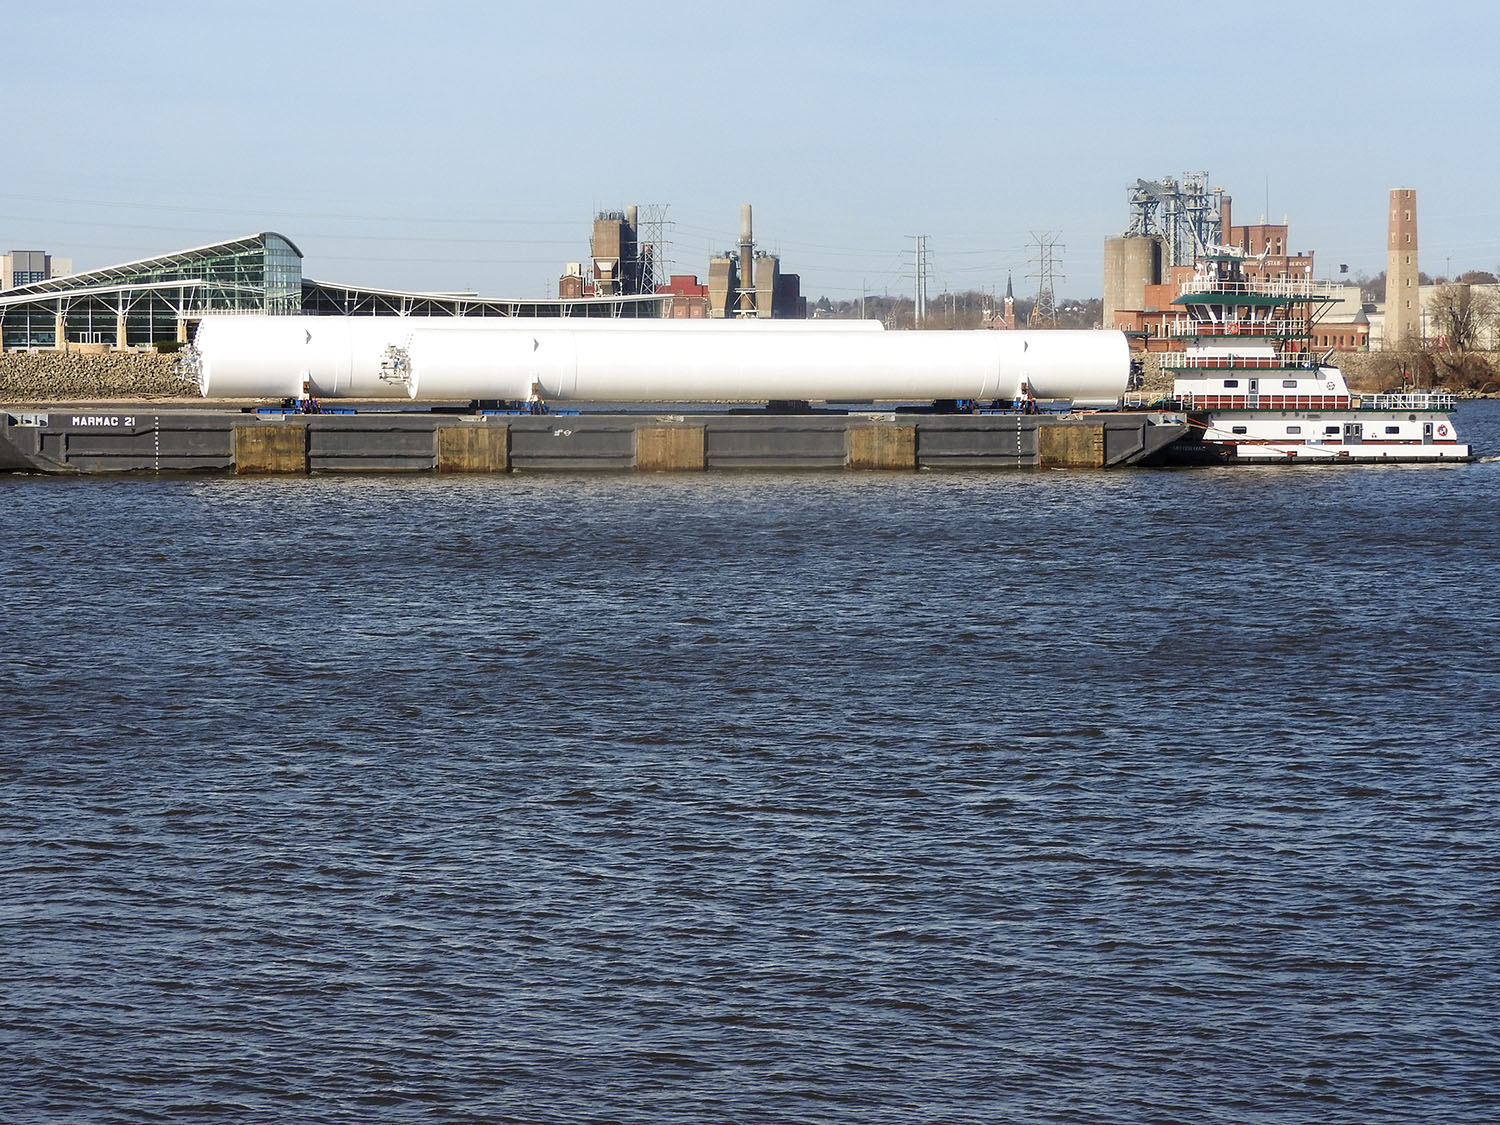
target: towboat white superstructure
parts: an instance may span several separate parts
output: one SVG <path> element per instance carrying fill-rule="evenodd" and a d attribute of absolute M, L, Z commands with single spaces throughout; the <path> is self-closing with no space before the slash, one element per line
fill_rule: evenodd
<path fill-rule="evenodd" d="M 1240 253 L 1224 251 L 1202 259 L 1175 302 L 1186 314 L 1172 329 L 1184 341 L 1184 351 L 1162 355 L 1163 368 L 1174 372 L 1173 395 L 1197 435 L 1179 451 L 1189 459 L 1276 462 L 1293 460 L 1366 461 L 1472 460 L 1469 446 L 1459 441 L 1451 415 L 1455 405 L 1452 394 L 1433 391 L 1352 395 L 1339 368 L 1316 361 L 1309 349 L 1312 323 L 1332 298 L 1328 284 L 1299 279 L 1245 279 Z"/>

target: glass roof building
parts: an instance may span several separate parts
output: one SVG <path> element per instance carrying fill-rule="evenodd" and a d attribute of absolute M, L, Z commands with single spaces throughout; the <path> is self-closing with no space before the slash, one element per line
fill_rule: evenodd
<path fill-rule="evenodd" d="M 25 284 L 0 293 L 0 346 L 7 348 L 53 348 L 68 343 L 131 347 L 186 340 L 186 322 L 209 312 L 300 312 L 302 287 L 302 253 L 290 240 L 271 231 L 242 238 L 128 263 Z"/>
<path fill-rule="evenodd" d="M 661 297 L 652 295 L 598 298 L 515 301 L 448 293 L 412 293 L 318 282 L 302 276 L 303 253 L 282 234 L 262 232 L 250 236 L 114 266 L 28 283 L 0 292 L 0 349 L 52 349 L 75 345 L 127 348 L 186 342 L 189 324 L 208 313 L 311 313 L 333 315 L 496 316 L 659 316 Z"/>

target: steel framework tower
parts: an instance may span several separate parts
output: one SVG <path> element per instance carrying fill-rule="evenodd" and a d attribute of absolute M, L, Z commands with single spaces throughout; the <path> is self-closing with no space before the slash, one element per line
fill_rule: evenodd
<path fill-rule="evenodd" d="M 1055 292 L 1056 279 L 1065 275 L 1056 274 L 1057 252 L 1065 248 L 1058 243 L 1059 235 L 1049 232 L 1038 233 L 1032 232 L 1035 256 L 1029 259 L 1037 268 L 1035 272 L 1027 276 L 1038 278 L 1038 289 L 1033 308 L 1028 319 L 1028 326 L 1056 327 L 1057 323 Z"/>
<path fill-rule="evenodd" d="M 647 204 L 641 206 L 637 230 L 642 275 L 641 280 L 642 292 L 648 293 L 655 292 L 656 286 L 668 283 L 670 270 L 669 236 L 672 223 L 667 218 L 668 204 Z"/>
<path fill-rule="evenodd" d="M 1165 250 L 1164 270 L 1177 265 L 1193 265 L 1200 255 L 1205 255 L 1223 240 L 1222 219 L 1223 188 L 1208 188 L 1208 172 L 1185 173 L 1180 182 L 1170 179 L 1159 181 L 1137 180 L 1129 190 L 1130 221 L 1124 236 L 1156 236 L 1162 239 Z"/>

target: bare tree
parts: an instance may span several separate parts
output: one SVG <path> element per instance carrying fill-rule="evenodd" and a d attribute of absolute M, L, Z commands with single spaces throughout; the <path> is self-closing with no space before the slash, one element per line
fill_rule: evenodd
<path fill-rule="evenodd" d="M 1379 274 L 1373 275 L 1359 274 L 1354 281 L 1360 288 L 1362 301 L 1379 302 L 1385 300 L 1386 276 L 1386 271 L 1382 270 Z"/>
<path fill-rule="evenodd" d="M 1434 292 L 1427 306 L 1430 334 L 1436 347 L 1435 358 L 1444 370 L 1445 381 L 1458 386 L 1474 386 L 1486 381 L 1493 375 L 1490 366 L 1484 357 L 1469 354 L 1491 345 L 1500 326 L 1500 303 L 1493 288 L 1460 282 L 1441 286 Z"/>
<path fill-rule="evenodd" d="M 1488 287 L 1478 288 L 1470 284 L 1459 282 L 1438 287 L 1430 299 L 1427 308 L 1431 335 L 1440 350 L 1459 354 L 1487 345 L 1500 322 L 1500 303 Z"/>

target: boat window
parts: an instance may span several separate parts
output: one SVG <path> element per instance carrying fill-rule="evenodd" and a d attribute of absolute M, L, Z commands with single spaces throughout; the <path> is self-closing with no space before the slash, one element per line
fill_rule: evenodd
<path fill-rule="evenodd" d="M 1234 426 L 1231 431 L 1235 434 L 1246 434 L 1248 431 L 1246 426 Z"/>
<path fill-rule="evenodd" d="M 1385 433 L 1390 434 L 1400 434 L 1400 427 L 1397 425 L 1389 425 L 1385 427 Z"/>
<path fill-rule="evenodd" d="M 1303 431 L 1300 425 L 1289 425 L 1286 429 L 1287 434 L 1299 434 Z"/>
<path fill-rule="evenodd" d="M 1223 381 L 1225 389 L 1233 388 L 1237 388 L 1240 382 L 1236 379 L 1227 379 Z"/>
<path fill-rule="evenodd" d="M 1337 425 L 1325 425 L 1325 433 L 1330 434 L 1336 434 L 1340 432 L 1340 427 Z"/>
<path fill-rule="evenodd" d="M 1282 382 L 1283 388 L 1288 388 L 1295 389 L 1298 385 L 1298 381 L 1294 379 L 1284 380 Z"/>

